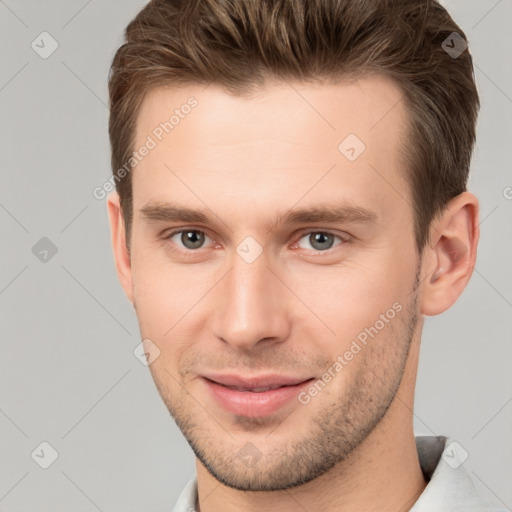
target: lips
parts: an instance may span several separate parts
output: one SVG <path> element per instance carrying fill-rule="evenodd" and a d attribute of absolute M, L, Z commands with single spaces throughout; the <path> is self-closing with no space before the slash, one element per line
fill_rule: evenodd
<path fill-rule="evenodd" d="M 234 375 L 207 374 L 203 376 L 203 380 L 210 394 L 221 407 L 228 412 L 243 416 L 256 417 L 266 416 L 276 412 L 291 402 L 312 379 L 308 377 L 304 378 L 272 374 L 249 377 Z"/>
<path fill-rule="evenodd" d="M 251 387 L 229 386 L 225 386 L 238 391 L 242 391 L 259 392 L 263 392 L 272 390 L 277 389 L 284 386 L 278 385 L 274 386 L 258 387 Z"/>
<path fill-rule="evenodd" d="M 265 391 L 269 389 L 276 389 L 285 386 L 293 386 L 310 379 L 310 377 L 304 378 L 292 377 L 280 375 L 264 375 L 250 378 L 234 375 L 206 374 L 204 377 L 223 386 L 242 391 L 249 391 L 258 392 L 258 390 Z"/>

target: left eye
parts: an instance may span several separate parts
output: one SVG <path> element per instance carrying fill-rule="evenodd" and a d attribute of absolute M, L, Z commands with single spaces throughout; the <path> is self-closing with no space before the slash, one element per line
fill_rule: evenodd
<path fill-rule="evenodd" d="M 331 233 L 327 232 L 310 232 L 304 236 L 299 240 L 298 244 L 301 248 L 310 249 L 311 247 L 317 251 L 324 251 L 330 249 L 333 245 L 335 239 L 339 239 L 341 244 L 343 241 L 340 237 Z M 306 245 L 309 243 L 309 247 Z M 306 242 L 302 242 L 305 240 Z"/>

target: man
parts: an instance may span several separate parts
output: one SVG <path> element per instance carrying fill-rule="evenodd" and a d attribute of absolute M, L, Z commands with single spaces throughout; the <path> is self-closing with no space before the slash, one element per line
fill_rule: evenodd
<path fill-rule="evenodd" d="M 389 511 L 498 510 L 478 500 L 455 445 L 447 437 L 414 437 L 412 411 L 423 317 L 440 314 L 455 302 L 467 284 L 475 262 L 478 239 L 478 201 L 466 188 L 479 104 L 464 34 L 438 2 L 409 0 L 153 0 L 127 26 L 126 40 L 114 57 L 110 79 L 112 167 L 117 190 L 107 200 L 115 259 L 121 284 L 135 308 L 151 372 L 162 399 L 197 456 L 197 475 L 183 491 L 174 511 Z"/>

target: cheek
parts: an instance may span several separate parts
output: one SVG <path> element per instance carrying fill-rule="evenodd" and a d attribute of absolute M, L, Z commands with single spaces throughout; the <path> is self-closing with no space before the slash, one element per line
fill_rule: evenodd
<path fill-rule="evenodd" d="M 148 335 L 162 337 L 190 311 L 207 289 L 207 284 L 194 271 L 193 266 L 175 265 L 164 259 L 146 254 L 138 256 L 135 252 L 132 262 L 133 288 L 137 314 L 141 326 Z"/>
<path fill-rule="evenodd" d="M 386 258 L 373 258 L 355 265 L 346 263 L 337 267 L 317 266 L 310 266 L 307 271 L 295 268 L 289 278 L 297 295 L 308 307 L 313 315 L 303 317 L 305 329 L 315 321 L 315 325 L 323 325 L 332 336 L 320 337 L 319 341 L 324 339 L 332 356 L 335 357 L 344 351 L 358 335 L 379 322 L 378 327 L 382 326 L 380 320 L 390 308 L 393 318 L 395 309 L 400 309 L 408 302 L 415 273 L 415 268 L 412 259 L 393 264 L 394 257 L 390 255 Z M 315 316 L 320 320 L 320 324 L 313 318 Z M 388 321 L 384 330 L 388 330 Z"/>
<path fill-rule="evenodd" d="M 206 323 L 208 317 L 204 298 L 215 282 L 215 270 L 193 265 L 174 265 L 157 254 L 145 254 L 140 256 L 134 253 L 132 268 L 136 311 L 142 339 L 147 338 L 157 345 L 160 351 L 160 355 L 151 366 L 152 371 L 164 378 L 168 385 L 173 386 L 174 379 L 165 378 L 167 372 L 179 380 L 178 370 L 183 356 L 205 335 L 199 331 Z"/>

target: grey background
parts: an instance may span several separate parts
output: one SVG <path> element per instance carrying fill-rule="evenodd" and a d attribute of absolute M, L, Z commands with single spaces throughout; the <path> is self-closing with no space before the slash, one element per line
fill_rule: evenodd
<path fill-rule="evenodd" d="M 35 511 L 170 511 L 180 490 L 194 472 L 194 457 L 160 400 L 146 367 L 132 353 L 140 341 L 136 318 L 117 281 L 111 251 L 105 201 L 95 200 L 91 191 L 110 176 L 107 128 L 107 72 L 114 53 L 121 41 L 122 30 L 144 4 L 141 0 L 119 1 L 109 0 L 25 1 L 0 0 L 0 46 L 3 55 L 0 70 L 0 168 L 1 172 L 0 221 L 2 248 L 0 283 L 1 332 L 0 401 L 0 510 L 6 512 Z M 415 425 L 417 434 L 446 434 L 459 442 L 470 455 L 465 464 L 481 496 L 505 507 L 512 508 L 512 409 L 511 344 L 512 278 L 511 194 L 512 130 L 511 0 L 490 1 L 446 0 L 445 4 L 469 38 L 482 102 L 470 187 L 481 199 L 482 237 L 474 277 L 458 303 L 444 315 L 426 319 L 416 394 Z M 43 440 L 49 442 L 58 452 L 59 458 L 45 471 L 30 456 Z M 60 46 L 48 59 L 42 59 L 30 46 L 43 30 L 49 32 Z M 49 238 L 58 250 L 43 263 L 31 250 L 42 237 Z"/>

